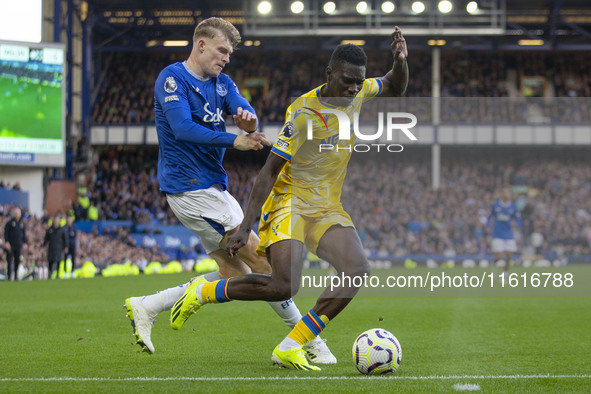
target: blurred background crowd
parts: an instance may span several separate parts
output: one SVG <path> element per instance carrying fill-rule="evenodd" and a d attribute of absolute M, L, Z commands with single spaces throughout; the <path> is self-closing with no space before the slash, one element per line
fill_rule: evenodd
<path fill-rule="evenodd" d="M 144 267 L 151 261 L 168 261 L 172 258 L 159 252 L 158 247 L 146 248 L 136 245 L 124 229 L 119 228 L 113 232 L 101 235 L 96 232 L 86 233 L 81 231 L 77 232 L 75 264 L 79 266 L 85 262 L 90 261 L 100 267 L 104 267 L 114 263 L 121 263 L 128 262 Z M 44 244 L 44 237 L 53 217 L 46 215 L 40 218 L 32 215 L 25 209 L 22 214 L 26 229 L 26 236 L 27 242 L 23 245 L 21 264 L 25 271 L 31 272 L 32 268 L 47 264 L 47 248 Z M 4 231 L 2 231 L 2 236 L 0 240 L 0 272 L 4 272 L 6 267 L 8 248 L 8 243 L 4 238 Z M 5 226 L 10 219 L 10 213 L 12 206 L 8 204 L 0 205 L 0 229 L 4 230 Z M 66 212 L 57 216 L 65 218 Z"/>
<path fill-rule="evenodd" d="M 349 167 L 343 193 L 343 204 L 354 220 L 365 248 L 376 258 L 411 255 L 484 256 L 490 253 L 490 231 L 485 226 L 493 202 L 497 200 L 500 190 L 508 185 L 513 186 L 515 201 L 522 215 L 522 226 L 517 232 L 521 245 L 531 245 L 536 253 L 551 259 L 591 255 L 591 174 L 586 163 L 588 154 L 585 150 L 549 148 L 525 151 L 515 148 L 446 148 L 442 150 L 441 184 L 438 190 L 431 188 L 430 149 L 414 147 L 400 153 L 377 157 L 354 155 Z M 179 224 L 159 191 L 156 176 L 157 152 L 153 147 L 129 152 L 110 150 L 103 152 L 87 179 L 86 187 L 89 198 L 98 209 L 98 220 L 119 220 L 132 221 L 133 225 L 147 225 L 158 233 L 158 227 Z M 102 267 L 115 262 L 168 261 L 176 256 L 164 256 L 157 247 L 143 248 L 128 235 L 135 228 L 113 226 L 101 235 L 95 229 L 90 233 L 79 232 L 79 262 L 89 259 Z M 264 153 L 247 163 L 240 154 L 228 154 L 225 164 L 229 177 L 229 192 L 245 207 L 255 178 L 264 159 Z M 44 261 L 43 237 L 49 217 L 33 218 L 25 212 L 29 243 L 24 255 L 27 262 Z M 1 229 L 9 217 L 6 205 L 0 215 Z M 85 210 L 76 204 L 73 210 L 84 220 Z"/>
<path fill-rule="evenodd" d="M 584 52 L 524 52 L 444 51 L 441 55 L 441 98 L 481 98 L 477 100 L 442 100 L 441 122 L 463 122 L 528 122 L 528 109 L 521 97 L 591 97 L 591 70 L 587 66 L 591 60 L 591 55 Z M 224 71 L 231 76 L 252 104 L 263 123 L 281 122 L 292 99 L 325 82 L 324 72 L 331 51 L 236 51 Z M 107 70 L 92 115 L 92 121 L 97 124 L 154 123 L 153 83 L 159 73 L 167 64 L 187 59 L 187 52 L 164 52 L 158 53 L 120 52 L 103 56 L 101 69 Z M 409 82 L 405 97 L 431 97 L 431 54 L 427 51 L 413 51 L 408 63 L 411 70 Z M 579 122 L 590 120 L 573 118 L 574 112 L 580 116 L 589 116 L 589 111 L 574 111 L 540 100 L 538 110 L 545 119 L 566 122 Z M 380 51 L 367 50 L 368 62 L 366 76 L 371 77 L 383 76 L 391 67 L 392 58 Z M 426 122 L 430 119 L 430 107 L 423 108 L 418 100 L 409 100 L 410 109 Z M 544 82 L 536 82 L 536 77 L 544 78 Z M 502 108 L 491 108 L 491 102 Z M 580 105 L 587 105 L 585 100 Z"/>
<path fill-rule="evenodd" d="M 491 207 L 502 187 L 512 186 L 516 202 L 523 217 L 523 225 L 518 234 L 522 245 L 531 246 L 534 253 L 550 259 L 591 255 L 591 174 L 588 170 L 588 153 L 581 149 L 539 148 L 531 149 L 478 147 L 443 147 L 441 162 L 441 186 L 437 191 L 432 188 L 431 150 L 426 147 L 411 147 L 396 155 L 353 155 L 343 193 L 343 204 L 355 222 L 364 246 L 375 257 L 416 255 L 483 256 L 490 253 L 490 232 L 484 227 Z M 538 121 L 591 122 L 589 100 L 572 101 L 572 97 L 591 97 L 591 55 L 585 52 L 526 52 L 443 51 L 441 55 L 441 123 L 517 123 L 530 122 L 533 113 Z M 176 256 L 165 255 L 155 246 L 138 245 L 130 234 L 138 226 L 148 226 L 154 234 L 161 227 L 179 225 L 157 185 L 157 147 L 96 148 L 91 166 L 79 180 L 79 198 L 68 213 L 78 220 L 101 220 L 131 221 L 132 227 L 114 227 L 105 231 L 79 232 L 77 265 L 88 259 L 101 266 L 126 261 L 142 264 L 152 260 L 168 261 Z M 324 82 L 324 70 L 330 55 L 330 51 L 236 51 L 225 70 L 236 82 L 244 96 L 251 102 L 263 124 L 283 122 L 285 110 L 295 97 Z M 108 52 L 99 54 L 104 73 L 96 74 L 97 96 L 92 115 L 93 125 L 154 124 L 153 83 L 160 70 L 168 64 L 186 59 L 187 52 Z M 411 71 L 406 96 L 397 101 L 404 110 L 418 114 L 421 121 L 431 121 L 431 52 L 416 50 L 408 61 Z M 229 190 L 245 209 L 252 184 L 268 152 L 243 156 L 229 150 L 225 162 L 229 178 Z M 23 254 L 25 266 L 45 259 L 45 249 L 41 246 L 44 232 L 48 227 L 48 215 L 38 219 L 24 211 L 30 241 Z M 382 76 L 391 66 L 391 58 L 380 51 L 368 50 L 367 76 Z M 0 206 L 0 229 L 8 220 L 9 206 Z M 0 181 L 0 188 L 19 189 L 19 184 L 10 185 Z M 5 253 L 0 253 L 0 267 L 5 264 Z M 523 101 L 532 97 L 541 97 L 537 102 Z M 561 97 L 569 97 L 570 101 L 560 102 Z"/>

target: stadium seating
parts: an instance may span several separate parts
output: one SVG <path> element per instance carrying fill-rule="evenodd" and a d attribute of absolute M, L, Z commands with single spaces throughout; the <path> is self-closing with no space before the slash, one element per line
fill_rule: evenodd
<path fill-rule="evenodd" d="M 353 217 L 365 247 L 376 257 L 401 258 L 408 255 L 467 256 L 475 257 L 489 255 L 490 237 L 484 227 L 492 203 L 502 186 L 510 184 L 520 191 L 517 202 L 524 215 L 524 244 L 529 244 L 533 231 L 543 235 L 544 243 L 536 248 L 539 253 L 550 258 L 591 254 L 589 246 L 591 213 L 585 204 L 591 197 L 591 177 L 588 173 L 584 151 L 541 148 L 525 151 L 509 148 L 444 148 L 442 153 L 441 188 L 435 192 L 431 187 L 430 152 L 425 148 L 417 148 L 390 158 L 380 157 L 380 161 L 362 160 L 361 155 L 353 155 L 343 193 L 343 204 Z M 136 153 L 120 153 L 116 158 L 111 150 L 102 155 L 90 179 L 97 179 L 97 184 L 88 186 L 93 192 L 93 199 L 99 202 L 101 220 L 115 220 L 125 217 L 118 227 L 125 226 L 136 240 L 143 240 L 143 233 L 157 233 L 174 218 L 164 199 L 157 192 L 158 188 L 153 171 L 156 162 L 148 148 Z M 225 161 L 229 179 L 229 190 L 245 208 L 255 176 L 260 168 L 260 163 L 246 163 L 235 157 Z M 109 232 L 124 239 L 130 234 L 117 228 Z M 118 188 L 123 180 L 131 183 L 129 188 Z M 561 179 L 575 179 L 567 183 Z M 117 206 L 126 206 L 124 212 Z M 101 224 L 109 230 L 110 224 Z M 136 158 L 145 155 L 141 161 Z"/>
<path fill-rule="evenodd" d="M 524 77 L 545 77 L 555 97 L 589 97 L 591 93 L 591 70 L 585 66 L 591 59 L 589 54 L 582 52 L 566 52 L 552 55 L 541 52 L 498 52 L 492 53 L 480 51 L 443 51 L 441 55 L 441 97 L 508 97 L 521 95 L 521 82 Z M 254 107 L 263 123 L 281 122 L 291 97 L 295 97 L 324 82 L 324 69 L 330 55 L 329 51 L 300 52 L 243 50 L 236 52 L 225 70 L 240 87 L 248 87 Z M 131 53 L 119 52 L 102 58 L 101 70 L 106 70 L 106 76 L 93 109 L 92 120 L 94 124 L 113 124 L 154 123 L 153 100 L 153 83 L 161 69 L 172 62 L 185 60 L 188 52 L 171 52 Z M 431 97 L 431 56 L 429 51 L 412 51 L 409 63 L 412 71 L 405 97 Z M 474 101 L 473 106 L 460 113 L 445 107 L 442 113 L 442 121 L 482 121 L 499 120 L 479 116 L 487 107 L 487 101 Z M 374 50 L 368 50 L 367 76 L 381 76 L 391 65 L 391 59 Z M 523 116 L 518 106 L 515 111 L 508 105 L 508 112 L 502 114 L 504 121 L 523 122 Z M 571 120 L 568 113 L 556 109 L 554 114 L 562 119 Z"/>

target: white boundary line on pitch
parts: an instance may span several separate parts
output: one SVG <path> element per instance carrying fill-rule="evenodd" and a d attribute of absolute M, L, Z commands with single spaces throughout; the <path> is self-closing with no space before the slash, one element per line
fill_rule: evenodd
<path fill-rule="evenodd" d="M 121 378 L 99 377 L 63 377 L 31 378 L 0 378 L 0 382 L 35 382 L 70 381 L 91 382 L 95 381 L 100 382 L 122 382 L 135 381 L 139 382 L 148 381 L 202 381 L 206 382 L 227 381 L 288 381 L 331 380 L 439 380 L 453 380 L 468 379 L 472 380 L 485 379 L 519 380 L 520 379 L 591 379 L 591 375 L 549 375 L 539 374 L 537 375 L 468 375 L 432 376 L 326 376 L 304 376 L 300 377 L 296 376 L 278 377 L 125 377 Z"/>

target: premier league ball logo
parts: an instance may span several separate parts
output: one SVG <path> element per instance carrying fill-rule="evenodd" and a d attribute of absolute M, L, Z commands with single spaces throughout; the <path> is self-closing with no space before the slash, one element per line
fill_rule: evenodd
<path fill-rule="evenodd" d="M 174 81 L 174 77 L 170 76 L 171 77 L 167 77 L 165 82 L 164 85 L 164 89 L 166 93 L 172 93 L 176 91 L 177 89 L 177 85 L 175 79 Z"/>
<path fill-rule="evenodd" d="M 287 138 L 291 138 L 293 134 L 293 125 L 291 122 L 287 122 L 289 123 L 286 123 L 282 131 L 282 134 Z"/>

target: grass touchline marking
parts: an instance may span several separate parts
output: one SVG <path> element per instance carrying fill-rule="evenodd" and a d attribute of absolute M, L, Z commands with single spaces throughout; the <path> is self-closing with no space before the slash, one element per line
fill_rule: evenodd
<path fill-rule="evenodd" d="M 121 378 L 107 377 L 49 377 L 45 378 L 41 377 L 37 378 L 0 378 L 0 382 L 25 382 L 78 381 L 110 381 L 114 382 L 137 381 L 203 381 L 207 382 L 226 381 L 295 381 L 300 380 L 304 381 L 309 380 L 415 380 L 446 380 L 469 379 L 513 379 L 517 380 L 522 379 L 591 379 L 591 375 L 550 375 L 538 374 L 536 375 L 459 375 L 439 376 L 435 375 L 431 376 L 325 376 L 304 376 L 300 377 L 296 376 L 276 377 L 166 377 L 125 377 Z"/>

